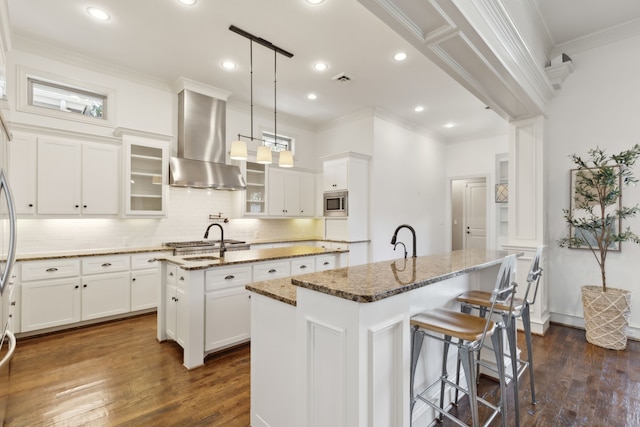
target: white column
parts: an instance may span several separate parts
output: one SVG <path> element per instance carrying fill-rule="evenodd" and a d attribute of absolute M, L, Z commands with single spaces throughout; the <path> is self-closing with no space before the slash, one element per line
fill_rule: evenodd
<path fill-rule="evenodd" d="M 544 244 L 544 218 L 545 210 L 543 180 L 544 166 L 543 153 L 544 131 L 544 119 L 541 115 L 533 118 L 510 123 L 511 127 L 509 142 L 509 228 L 508 243 L 502 246 L 507 250 L 524 251 L 524 256 L 517 259 L 517 271 L 518 295 L 523 296 L 527 284 L 526 277 L 529 270 L 531 260 L 535 254 L 537 246 Z M 544 334 L 549 326 L 549 312 L 547 291 L 543 273 L 535 304 L 531 308 L 531 322 L 532 332 L 536 334 Z M 547 265 L 543 256 L 542 269 Z"/>

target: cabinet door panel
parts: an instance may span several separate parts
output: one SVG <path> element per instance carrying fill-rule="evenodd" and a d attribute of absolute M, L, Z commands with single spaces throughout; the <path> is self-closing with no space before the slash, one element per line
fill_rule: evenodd
<path fill-rule="evenodd" d="M 276 169 L 269 169 L 268 180 L 268 212 L 270 216 L 283 216 L 285 207 L 285 176 L 284 172 Z"/>
<path fill-rule="evenodd" d="M 314 216 L 315 212 L 316 187 L 315 184 L 315 175 L 308 173 L 300 173 L 299 178 L 300 182 L 299 195 L 300 195 L 299 204 L 299 216 Z"/>
<path fill-rule="evenodd" d="M 38 172 L 37 183 L 38 192 L 37 213 L 42 214 L 81 214 L 81 145 L 74 141 L 38 139 Z"/>
<path fill-rule="evenodd" d="M 154 269 L 155 270 L 148 270 L 134 271 L 131 275 L 131 311 L 148 309 L 157 307 L 158 299 L 158 293 L 160 276 L 159 271 Z"/>
<path fill-rule="evenodd" d="M 176 286 L 167 285 L 165 307 L 166 311 L 165 316 L 165 331 L 167 336 L 171 339 L 177 342 L 177 300 L 176 302 L 177 294 L 177 290 Z"/>
<path fill-rule="evenodd" d="M 9 175 L 17 214 L 36 214 L 36 209 L 37 145 L 36 139 L 32 138 L 30 139 L 15 139 L 9 142 Z"/>
<path fill-rule="evenodd" d="M 250 338 L 250 293 L 242 287 L 238 288 L 206 293 L 205 314 L 205 351 L 209 351 L 246 341 Z"/>
<path fill-rule="evenodd" d="M 118 147 L 104 144 L 100 145 L 94 144 L 83 146 L 82 161 L 82 211 L 86 214 L 118 214 L 120 195 L 119 190 L 120 186 L 119 153 Z"/>
<path fill-rule="evenodd" d="M 82 320 L 88 320 L 118 314 L 125 313 L 130 311 L 130 296 L 129 273 L 100 274 L 93 276 L 84 276 L 82 287 Z"/>
<path fill-rule="evenodd" d="M 21 328 L 23 332 L 69 324 L 80 321 L 80 281 L 78 277 L 22 283 Z"/>
<path fill-rule="evenodd" d="M 284 201 L 284 216 L 300 216 L 300 177 L 298 172 L 285 172 L 284 191 L 285 200 Z"/>

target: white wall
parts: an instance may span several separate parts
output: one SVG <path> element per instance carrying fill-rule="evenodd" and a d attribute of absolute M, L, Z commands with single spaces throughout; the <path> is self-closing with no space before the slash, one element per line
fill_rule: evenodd
<path fill-rule="evenodd" d="M 322 157 L 347 152 L 353 152 L 368 155 L 373 155 L 374 126 L 372 110 L 363 110 L 350 116 L 341 118 L 325 125 L 317 130 L 316 167 L 321 170 L 322 168 Z"/>
<path fill-rule="evenodd" d="M 616 153 L 629 148 L 640 141 L 640 106 L 637 96 L 640 92 L 640 57 L 637 53 L 640 45 L 640 35 L 571 56 L 576 70 L 566 79 L 559 93 L 549 106 L 545 142 L 547 216 L 548 269 L 545 273 L 549 292 L 549 304 L 553 320 L 582 326 L 582 305 L 580 301 L 580 286 L 585 285 L 600 285 L 599 270 L 592 253 L 585 250 L 559 248 L 555 242 L 567 232 L 562 216 L 562 209 L 569 207 L 569 171 L 573 166 L 568 156 L 573 153 L 585 156 L 588 149 L 598 146 L 610 153 Z M 640 257 L 640 247 L 632 243 L 624 243 L 620 253 L 610 252 L 607 261 L 607 286 L 623 288 L 634 292 L 630 324 L 633 336 L 640 337 L 640 305 L 637 300 L 640 289 L 640 280 L 637 273 L 637 264 Z M 623 202 L 626 207 L 640 202 L 640 188 L 623 188 Z M 640 233 L 640 217 L 623 222 L 623 227 L 630 226 L 636 233 Z M 640 176 L 640 165 L 636 165 L 634 172 Z"/>
<path fill-rule="evenodd" d="M 449 187 L 452 180 L 457 180 L 482 177 L 486 179 L 487 189 L 487 248 L 496 248 L 496 218 L 497 208 L 494 197 L 494 191 L 496 180 L 496 156 L 508 152 L 508 134 L 493 137 L 448 144 L 446 148 L 446 171 Z M 451 194 L 450 187 L 446 195 L 446 226 L 448 235 L 447 250 L 451 249 L 451 232 L 452 227 Z"/>
<path fill-rule="evenodd" d="M 445 177 L 445 145 L 441 142 L 376 116 L 374 123 L 374 141 L 371 164 L 370 203 L 370 235 L 372 243 L 372 262 L 403 257 L 401 248 L 394 251 L 390 241 L 396 227 L 401 224 L 409 224 L 415 229 L 417 237 L 417 256 L 444 252 L 447 230 L 445 226 L 445 209 L 442 202 L 445 198 L 447 183 Z M 412 251 L 412 239 L 409 230 L 401 230 L 397 238 L 407 246 L 410 255 Z"/>

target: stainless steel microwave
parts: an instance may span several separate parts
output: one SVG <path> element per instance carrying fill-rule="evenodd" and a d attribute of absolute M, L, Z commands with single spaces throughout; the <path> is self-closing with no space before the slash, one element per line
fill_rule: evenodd
<path fill-rule="evenodd" d="M 323 197 L 323 215 L 326 217 L 344 217 L 348 216 L 348 191 L 333 191 L 329 192 L 324 192 Z"/>

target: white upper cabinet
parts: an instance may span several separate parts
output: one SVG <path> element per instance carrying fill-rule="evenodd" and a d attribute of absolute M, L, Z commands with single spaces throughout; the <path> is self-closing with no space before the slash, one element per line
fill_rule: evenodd
<path fill-rule="evenodd" d="M 125 135 L 123 139 L 125 154 L 125 177 L 124 181 L 125 195 L 125 215 L 134 216 L 165 216 L 167 201 L 166 189 L 167 185 L 168 161 L 167 153 L 168 149 L 168 142 Z"/>
<path fill-rule="evenodd" d="M 25 137 L 15 137 L 9 144 L 9 172 L 15 205 L 17 214 L 22 215 L 27 214 L 27 215 L 36 213 L 37 159 L 37 139 L 34 137 L 29 138 Z"/>
<path fill-rule="evenodd" d="M 269 168 L 268 173 L 268 210 L 269 216 L 283 216 L 290 217 L 313 216 L 315 205 L 315 178 L 313 174 L 305 172 L 294 171 L 277 168 Z"/>
<path fill-rule="evenodd" d="M 349 160 L 346 158 L 336 158 L 338 159 L 326 160 L 323 164 L 323 191 L 348 190 L 348 178 Z"/>
<path fill-rule="evenodd" d="M 118 147 L 105 144 L 85 144 L 82 148 L 82 214 L 115 215 L 119 214 L 120 188 L 120 152 Z"/>
<path fill-rule="evenodd" d="M 38 139 L 38 164 L 37 183 L 38 192 L 37 213 L 42 214 L 81 214 L 81 196 L 81 145 L 75 141 Z"/>
<path fill-rule="evenodd" d="M 75 215 L 85 214 L 92 215 L 117 215 L 119 211 L 119 189 L 120 185 L 119 148 L 113 145 L 84 143 L 72 140 L 38 138 L 37 167 L 37 203 L 36 210 L 38 214 Z"/>
<path fill-rule="evenodd" d="M 315 174 L 309 173 L 304 173 L 300 172 L 300 209 L 299 216 L 308 217 L 313 217 L 315 213 L 316 187 L 316 179 Z"/>

